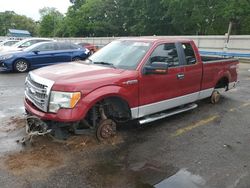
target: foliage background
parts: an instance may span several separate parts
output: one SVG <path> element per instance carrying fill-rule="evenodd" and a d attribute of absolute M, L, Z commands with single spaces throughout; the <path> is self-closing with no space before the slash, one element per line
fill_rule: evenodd
<path fill-rule="evenodd" d="M 13 28 L 29 30 L 34 36 L 51 37 L 77 37 L 100 36 L 130 36 L 153 35 L 224 35 L 227 31 L 229 22 L 232 22 L 233 26 L 232 34 L 242 35 L 243 34 L 250 34 L 250 0 L 70 0 L 72 4 L 69 8 L 67 14 L 63 15 L 55 9 L 46 7 L 40 10 L 41 20 L 36 22 L 29 18 L 21 16 L 9 11 L 0 13 L 0 35 L 5 35 L 8 28 Z"/>

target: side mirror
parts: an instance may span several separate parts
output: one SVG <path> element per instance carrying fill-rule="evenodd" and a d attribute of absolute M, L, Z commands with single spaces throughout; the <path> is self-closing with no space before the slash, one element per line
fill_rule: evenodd
<path fill-rule="evenodd" d="M 38 54 L 39 52 L 39 50 L 34 50 L 33 52 L 34 54 Z"/>
<path fill-rule="evenodd" d="M 143 73 L 146 74 L 167 74 L 168 72 L 168 63 L 164 62 L 152 62 L 151 64 L 144 67 Z"/>

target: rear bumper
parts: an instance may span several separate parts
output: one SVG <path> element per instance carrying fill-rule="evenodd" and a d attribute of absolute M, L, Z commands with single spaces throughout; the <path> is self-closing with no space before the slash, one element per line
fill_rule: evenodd
<path fill-rule="evenodd" d="M 32 115 L 39 117 L 42 120 L 48 120 L 52 121 L 68 123 L 72 122 L 76 122 L 82 120 L 87 112 L 82 110 L 82 108 L 78 108 L 81 106 L 76 107 L 72 109 L 59 109 L 57 113 L 53 113 L 45 112 L 42 111 L 32 104 L 29 100 L 25 98 L 24 102 L 25 110 Z"/>

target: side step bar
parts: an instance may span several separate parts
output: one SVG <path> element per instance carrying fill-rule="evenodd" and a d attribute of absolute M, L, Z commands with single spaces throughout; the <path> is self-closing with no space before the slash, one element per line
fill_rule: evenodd
<path fill-rule="evenodd" d="M 156 114 L 151 115 L 144 118 L 140 120 L 139 121 L 140 124 L 144 124 L 148 123 L 161 119 L 177 114 L 190 110 L 194 109 L 194 108 L 198 107 L 198 105 L 194 103 L 186 105 L 184 107 L 175 109 L 174 110 L 170 110 L 165 112 L 163 112 Z"/>

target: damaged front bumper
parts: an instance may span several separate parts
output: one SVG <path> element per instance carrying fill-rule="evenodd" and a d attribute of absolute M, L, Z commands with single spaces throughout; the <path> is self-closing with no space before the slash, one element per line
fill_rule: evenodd
<path fill-rule="evenodd" d="M 89 127 L 86 123 L 84 124 L 85 128 L 83 129 L 79 129 L 79 126 L 83 126 L 83 122 L 75 122 L 67 123 L 43 120 L 36 116 L 32 115 L 27 115 L 26 120 L 26 134 L 27 134 L 21 141 L 21 143 L 24 143 L 28 141 L 32 142 L 33 137 L 38 136 L 43 136 L 48 135 L 56 139 L 61 140 L 65 140 L 69 137 L 71 133 L 80 135 L 81 134 L 92 134 L 93 130 L 89 128 Z"/>
<path fill-rule="evenodd" d="M 46 123 L 42 121 L 38 118 L 34 116 L 27 116 L 26 121 L 26 134 L 27 134 L 20 142 L 24 144 L 25 143 L 28 141 L 32 142 L 33 137 L 36 136 L 44 136 L 51 133 L 52 132 L 52 128 L 51 130 Z"/>

